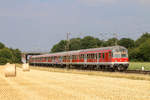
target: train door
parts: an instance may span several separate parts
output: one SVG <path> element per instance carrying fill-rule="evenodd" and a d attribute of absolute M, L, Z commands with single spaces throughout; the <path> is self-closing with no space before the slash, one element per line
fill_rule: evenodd
<path fill-rule="evenodd" d="M 98 53 L 98 56 L 99 60 L 97 61 L 102 62 L 101 56 L 102 58 L 102 53 Z"/>
<path fill-rule="evenodd" d="M 84 63 L 87 63 L 87 54 L 85 54 L 84 59 Z"/>
<path fill-rule="evenodd" d="M 111 62 L 112 57 L 112 53 L 113 52 L 109 51 L 109 60 L 107 61 Z"/>
<path fill-rule="evenodd" d="M 102 60 L 100 61 L 105 62 L 105 53 L 103 51 L 102 56 Z"/>
<path fill-rule="evenodd" d="M 105 62 L 108 62 L 109 58 L 109 53 L 107 51 L 105 54 Z"/>

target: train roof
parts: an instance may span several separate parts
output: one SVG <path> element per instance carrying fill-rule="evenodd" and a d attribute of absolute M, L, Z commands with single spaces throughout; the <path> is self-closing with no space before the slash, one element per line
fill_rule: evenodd
<path fill-rule="evenodd" d="M 65 52 L 67 51 L 64 52 L 52 53 L 42 55 L 38 55 L 32 56 L 33 58 L 36 57 L 43 57 L 56 56 L 60 56 L 73 54 L 74 55 L 78 54 L 82 52 L 96 51 L 99 51 L 104 50 L 105 51 L 109 50 L 112 51 L 110 50 L 121 49 L 127 49 L 125 47 L 121 46 L 112 46 L 108 47 L 104 47 L 98 48 L 84 49 L 71 51 L 69 51 Z"/>

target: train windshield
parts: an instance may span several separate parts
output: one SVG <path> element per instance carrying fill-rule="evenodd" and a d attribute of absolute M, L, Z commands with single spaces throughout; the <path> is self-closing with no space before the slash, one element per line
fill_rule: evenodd
<path fill-rule="evenodd" d="M 121 57 L 124 58 L 128 57 L 128 50 L 126 49 L 122 49 L 120 50 L 121 54 Z"/>
<path fill-rule="evenodd" d="M 114 50 L 113 53 L 113 57 L 116 58 L 127 58 L 128 56 L 128 50 L 123 48 L 118 48 Z"/>
<path fill-rule="evenodd" d="M 128 57 L 127 54 L 121 54 L 121 57 L 124 58 Z"/>
<path fill-rule="evenodd" d="M 116 58 L 121 58 L 121 55 L 116 53 L 115 53 L 113 57 Z"/>

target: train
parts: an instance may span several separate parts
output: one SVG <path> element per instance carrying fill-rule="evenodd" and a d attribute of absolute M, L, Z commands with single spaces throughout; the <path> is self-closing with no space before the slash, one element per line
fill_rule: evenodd
<path fill-rule="evenodd" d="M 96 48 L 86 49 L 71 51 L 60 52 L 56 53 L 52 53 L 40 55 L 31 56 L 29 59 L 29 63 L 30 65 L 43 66 L 58 66 L 64 68 L 64 67 L 71 68 L 89 69 L 97 69 L 101 70 L 106 69 L 110 69 L 116 71 L 123 71 L 127 70 L 128 66 L 129 66 L 128 49 L 122 46 L 109 46 L 111 47 L 106 47 Z"/>

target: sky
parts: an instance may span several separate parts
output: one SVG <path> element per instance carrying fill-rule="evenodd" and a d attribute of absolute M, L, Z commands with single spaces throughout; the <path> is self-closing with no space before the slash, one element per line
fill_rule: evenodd
<path fill-rule="evenodd" d="M 102 39 L 106 39 L 114 37 L 113 33 L 118 33 L 118 38 L 128 37 L 134 39 L 138 38 L 145 32 L 150 32 L 150 0 L 0 0 L 0 41 L 9 47 L 18 48 L 23 51 L 40 51 L 47 52 L 51 49 L 53 45 L 57 43 L 61 40 L 66 39 L 66 33 L 70 31 L 70 38 L 81 37 L 81 38 L 85 36 L 90 35 Z"/>

